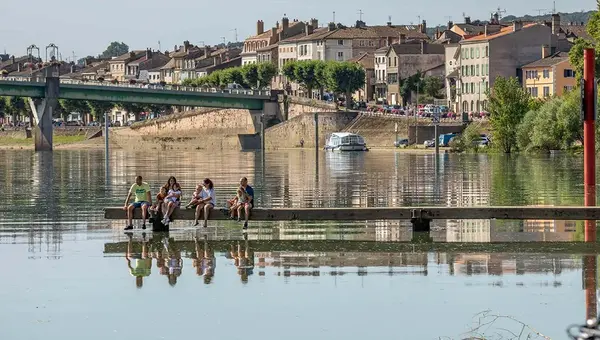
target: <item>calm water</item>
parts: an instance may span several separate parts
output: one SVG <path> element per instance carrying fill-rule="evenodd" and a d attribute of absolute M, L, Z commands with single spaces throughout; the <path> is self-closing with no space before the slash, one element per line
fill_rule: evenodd
<path fill-rule="evenodd" d="M 166 152 L 158 158 L 147 152 L 132 153 L 112 152 L 107 173 L 102 151 L 67 151 L 50 154 L 0 151 L 0 190 L 5 194 L 0 206 L 0 251 L 6 271 L 0 283 L 0 339 L 135 339 L 180 339 L 194 335 L 217 339 L 389 338 L 436 339 L 443 336 L 460 340 L 479 323 L 490 322 L 496 314 L 510 316 L 557 340 L 566 338 L 564 331 L 569 324 L 586 320 L 586 298 L 583 277 L 595 282 L 595 254 L 570 248 L 534 246 L 526 241 L 574 241 L 582 239 L 581 223 L 553 221 L 434 221 L 433 245 L 409 245 L 412 235 L 405 222 L 333 223 L 252 223 L 247 241 L 243 239 L 238 223 L 210 222 L 208 230 L 196 231 L 186 222 L 175 223 L 169 236 L 136 233 L 130 238 L 121 231 L 124 221 L 103 221 L 102 207 L 121 206 L 131 182 L 138 173 L 155 189 L 174 174 L 189 194 L 197 182 L 208 176 L 215 182 L 220 203 L 233 193 L 240 176 L 247 176 L 255 188 L 258 205 L 268 207 L 356 207 L 436 205 L 463 206 L 492 205 L 578 205 L 583 203 L 581 156 L 513 157 L 478 155 L 443 155 L 436 164 L 432 155 L 411 155 L 386 151 L 357 154 L 319 154 L 318 164 L 313 150 L 268 153 L 264 162 L 254 153 L 194 153 Z M 491 336 L 509 330 L 518 334 L 523 326 L 517 321 L 503 317 L 477 331 Z M 515 242 L 514 247 L 471 248 L 470 242 Z"/>

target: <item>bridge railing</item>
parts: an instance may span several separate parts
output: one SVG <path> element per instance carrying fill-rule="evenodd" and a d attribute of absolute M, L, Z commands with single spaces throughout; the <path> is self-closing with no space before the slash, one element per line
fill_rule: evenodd
<path fill-rule="evenodd" d="M 196 87 L 192 87 L 177 85 L 172 85 L 168 84 L 164 85 L 156 84 L 133 84 L 105 82 L 84 81 L 67 79 L 62 79 L 59 81 L 63 84 L 84 85 L 115 87 L 120 87 L 142 89 L 162 90 L 173 91 L 195 92 L 202 93 L 216 93 L 231 94 L 253 96 L 270 96 L 270 90 L 239 89 L 224 89 L 216 88 Z"/>
<path fill-rule="evenodd" d="M 126 88 L 145 89 L 155 90 L 178 91 L 204 93 L 214 93 L 238 95 L 253 96 L 270 96 L 272 91 L 268 90 L 242 89 L 225 89 L 201 87 L 193 87 L 177 85 L 143 84 L 114 83 L 110 82 L 85 81 L 68 79 L 60 79 L 60 83 L 63 84 L 95 86 L 114 87 Z M 27 81 L 20 77 L 5 77 L 0 79 L 4 81 L 18 81 L 22 82 Z M 29 82 L 42 83 L 33 77 Z"/>

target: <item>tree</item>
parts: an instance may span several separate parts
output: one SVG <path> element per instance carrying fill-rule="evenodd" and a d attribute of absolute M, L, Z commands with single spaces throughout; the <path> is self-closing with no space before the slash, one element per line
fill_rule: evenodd
<path fill-rule="evenodd" d="M 249 87 L 253 87 L 257 86 L 258 80 L 259 82 L 258 68 L 257 64 L 247 64 L 242 67 L 241 71 L 243 78 L 245 82 Z"/>
<path fill-rule="evenodd" d="M 488 110 L 490 114 L 490 122 L 492 127 L 494 144 L 506 153 L 510 153 L 516 144 L 517 128 L 528 110 L 530 96 L 522 87 L 516 77 L 507 78 L 497 77 L 492 89 L 487 90 L 487 95 L 489 99 Z"/>
<path fill-rule="evenodd" d="M 91 112 L 92 116 L 94 116 L 96 120 L 101 120 L 103 116 L 106 112 L 108 112 L 114 108 L 115 107 L 115 103 L 111 102 L 101 101 L 86 101 L 87 106 L 88 105 Z"/>
<path fill-rule="evenodd" d="M 325 63 L 321 61 L 305 60 L 307 61 L 300 61 L 289 64 L 294 64 L 294 66 L 290 68 L 293 69 L 294 73 L 293 79 L 304 87 L 308 93 L 310 99 L 312 97 L 312 93 L 313 89 L 318 88 L 322 88 L 325 84 L 324 72 L 325 68 Z"/>
<path fill-rule="evenodd" d="M 235 68 L 228 68 L 221 71 L 221 75 L 219 78 L 220 86 L 225 87 L 230 84 L 234 83 L 237 84 L 244 86 L 245 84 L 241 69 L 237 67 Z"/>
<path fill-rule="evenodd" d="M 260 89 L 265 87 L 270 86 L 273 78 L 277 73 L 277 69 L 273 63 L 269 62 L 262 62 L 257 65 L 257 75 L 258 81 L 260 85 Z"/>
<path fill-rule="evenodd" d="M 293 82 L 297 82 L 296 75 L 296 68 L 298 64 L 296 61 L 287 61 L 282 67 L 282 72 L 283 74 L 288 80 L 289 81 Z"/>
<path fill-rule="evenodd" d="M 13 123 L 17 123 L 17 117 L 27 115 L 29 111 L 29 106 L 24 97 L 9 97 L 8 102 L 8 110 L 12 116 Z"/>
<path fill-rule="evenodd" d="M 345 93 L 346 103 L 346 108 L 347 110 L 351 100 L 351 94 L 364 86 L 365 82 L 365 70 L 359 64 L 348 62 L 329 62 L 324 71 L 327 87 L 335 93 Z"/>
<path fill-rule="evenodd" d="M 441 78 L 432 76 L 428 76 L 430 77 L 425 77 L 423 83 L 423 93 L 431 97 L 436 98 L 440 98 L 440 91 L 444 88 L 444 84 Z"/>
<path fill-rule="evenodd" d="M 144 105 L 135 103 L 120 103 L 117 105 L 129 114 L 133 114 L 135 118 L 135 122 L 140 120 L 140 114 L 143 112 L 147 111 L 146 107 Z"/>
<path fill-rule="evenodd" d="M 580 38 L 576 40 L 569 53 L 569 59 L 575 70 L 577 79 L 580 80 L 583 73 L 583 52 L 585 48 L 596 47 L 595 53 L 596 77 L 600 76 L 600 52 L 598 48 L 600 44 L 600 11 L 600 0 L 597 0 L 597 10 L 592 13 L 586 26 L 586 29 L 591 39 L 587 40 Z"/>
<path fill-rule="evenodd" d="M 0 117 L 3 118 L 6 116 L 8 107 L 8 103 L 5 97 L 0 96 Z"/>
<path fill-rule="evenodd" d="M 110 44 L 103 53 L 98 56 L 101 58 L 110 58 L 119 56 L 129 52 L 129 48 L 128 45 L 122 42 L 120 43 L 116 41 L 114 41 L 110 43 Z"/>
<path fill-rule="evenodd" d="M 90 109 L 86 102 L 82 100 L 61 99 L 60 101 L 59 99 L 60 104 L 64 110 L 64 112 L 65 112 L 63 117 L 73 112 L 77 112 L 82 114 L 87 113 L 91 110 Z"/>

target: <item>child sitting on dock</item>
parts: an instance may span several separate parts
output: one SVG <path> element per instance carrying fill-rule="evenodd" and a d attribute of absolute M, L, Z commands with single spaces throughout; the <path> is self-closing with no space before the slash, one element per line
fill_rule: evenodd
<path fill-rule="evenodd" d="M 151 208 L 152 211 L 156 212 L 160 211 L 161 204 L 163 203 L 168 194 L 167 190 L 164 186 L 160 188 L 160 192 L 157 194 L 155 203 Z"/>
<path fill-rule="evenodd" d="M 201 184 L 198 184 L 196 187 L 195 191 L 193 192 L 191 201 L 187 204 L 185 208 L 187 209 L 193 207 L 195 207 L 200 203 L 201 195 L 203 189 Z"/>
<path fill-rule="evenodd" d="M 240 212 L 242 207 L 248 202 L 245 191 L 244 192 L 243 188 L 239 187 L 237 191 L 237 195 L 229 202 L 231 202 L 230 213 L 230 217 L 231 219 L 235 219 L 236 211 L 237 213 L 238 223 L 240 220 Z"/>
<path fill-rule="evenodd" d="M 175 206 L 178 206 L 179 204 L 180 199 L 181 195 L 181 189 L 178 183 L 177 183 L 168 191 L 167 195 L 164 200 L 164 203 L 168 203 L 167 204 L 171 202 L 175 204 Z"/>

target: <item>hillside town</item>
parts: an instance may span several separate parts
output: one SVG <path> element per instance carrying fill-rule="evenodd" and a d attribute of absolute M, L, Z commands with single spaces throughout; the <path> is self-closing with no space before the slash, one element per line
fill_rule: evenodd
<path fill-rule="evenodd" d="M 324 24 L 313 18 L 307 21 L 285 17 L 268 28 L 261 19 L 256 22 L 255 35 L 246 38 L 242 43 L 216 46 L 196 45 L 186 41 L 170 50 L 134 49 L 118 56 L 102 58 L 86 58 L 82 64 L 60 61 L 60 78 L 74 81 L 127 83 L 151 86 L 180 85 L 208 76 L 217 71 L 253 64 L 270 63 L 278 70 L 269 87 L 285 91 L 290 95 L 302 97 L 319 98 L 318 94 L 286 77 L 282 71 L 289 62 L 312 60 L 356 63 L 365 70 L 364 86 L 352 95 L 353 101 L 394 106 L 406 106 L 418 99 L 420 89 L 404 85 L 410 77 L 436 78 L 439 86 L 428 99 L 452 112 L 478 114 L 486 110 L 488 100 L 486 93 L 497 77 L 516 77 L 533 98 L 557 96 L 575 87 L 575 71 L 568 58 L 568 53 L 577 38 L 589 39 L 583 22 L 562 22 L 559 14 L 552 14 L 550 21 L 531 22 L 517 21 L 510 23 L 502 22 L 498 13 L 494 13 L 485 22 L 464 17 L 463 23 L 448 22 L 443 29 L 436 29 L 433 35 L 429 35 L 426 20 L 416 25 L 395 24 L 391 20 L 382 25 L 369 25 L 360 19 L 350 26 L 332 22 Z M 23 56 L 0 54 L 0 77 L 15 80 L 33 80 L 43 76 L 46 65 L 33 48 Z"/>

